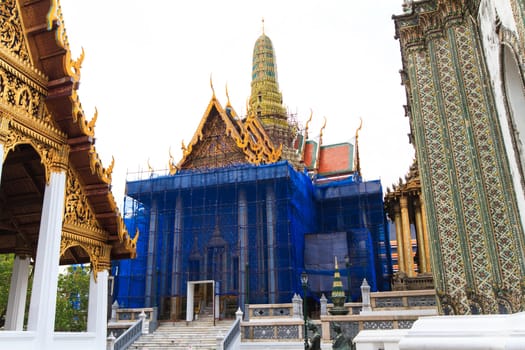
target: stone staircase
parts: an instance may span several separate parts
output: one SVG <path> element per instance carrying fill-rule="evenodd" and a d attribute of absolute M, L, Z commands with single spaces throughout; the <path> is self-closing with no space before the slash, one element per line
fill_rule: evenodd
<path fill-rule="evenodd" d="M 151 334 L 143 335 L 132 344 L 128 349 L 137 350 L 158 350 L 162 349 L 185 350 L 213 350 L 217 349 L 217 336 L 220 331 L 224 337 L 233 324 L 235 320 L 216 320 L 214 327 L 213 318 L 210 310 L 202 310 L 197 320 L 188 323 L 184 321 L 176 322 L 162 322 L 155 332 Z"/>

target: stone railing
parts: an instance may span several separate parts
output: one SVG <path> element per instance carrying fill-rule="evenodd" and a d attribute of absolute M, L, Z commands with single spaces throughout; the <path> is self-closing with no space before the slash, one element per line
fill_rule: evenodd
<path fill-rule="evenodd" d="M 410 291 L 406 290 L 404 291 L 378 292 L 370 293 L 370 300 L 371 308 L 375 311 L 383 310 L 406 309 L 421 309 L 436 308 L 436 298 L 434 290 L 418 290 Z"/>
<path fill-rule="evenodd" d="M 361 287 L 362 293 L 362 302 L 345 303 L 345 307 L 350 311 L 347 315 L 331 315 L 330 310 L 333 306 L 323 295 L 320 300 L 320 318 L 316 320 L 308 320 L 316 325 L 324 343 L 329 342 L 334 338 L 333 325 L 338 323 L 347 338 L 352 339 L 362 330 L 403 330 L 410 329 L 415 321 L 422 316 L 437 315 L 435 291 L 431 290 L 380 292 L 371 293 L 369 285 L 364 280 Z M 304 338 L 304 325 L 302 303 L 301 297 L 295 294 L 291 304 L 267 304 L 251 305 L 247 307 L 248 313 L 241 324 L 242 342 L 269 342 L 273 341 L 284 342 L 301 342 Z"/>
<path fill-rule="evenodd" d="M 280 317 L 294 317 L 294 309 L 292 303 L 285 303 L 283 304 L 262 304 L 248 305 L 248 313 L 245 318 L 246 319 L 271 318 Z M 302 309 L 300 316 L 297 311 L 295 317 L 302 317 Z"/>
<path fill-rule="evenodd" d="M 241 327 L 240 326 L 243 314 L 239 307 L 236 313 L 236 320 L 228 332 L 224 337 L 220 336 L 217 337 L 217 350 L 229 350 L 238 349 L 239 347 Z"/>
<path fill-rule="evenodd" d="M 107 329 L 108 327 L 108 334 L 112 333 L 117 339 L 122 334 L 130 327 L 136 323 L 140 318 L 141 313 L 144 313 L 145 318 L 144 319 L 145 326 L 148 332 L 153 332 L 157 327 L 157 308 L 129 308 L 119 309 L 116 301 L 112 306 L 111 318 L 108 322 Z"/>
<path fill-rule="evenodd" d="M 142 335 L 142 330 L 144 321 L 142 318 L 124 332 L 117 338 L 114 337 L 112 332 L 108 338 L 107 350 L 124 350 L 128 348 L 132 343 Z"/>
<path fill-rule="evenodd" d="M 134 322 L 138 320 L 140 315 L 143 310 L 146 316 L 146 320 L 151 322 L 156 319 L 156 312 L 155 308 L 121 308 L 116 310 L 116 315 L 115 322 Z"/>

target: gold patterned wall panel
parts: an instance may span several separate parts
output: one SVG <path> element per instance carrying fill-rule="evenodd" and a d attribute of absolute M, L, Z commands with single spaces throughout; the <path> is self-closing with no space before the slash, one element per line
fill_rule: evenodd
<path fill-rule="evenodd" d="M 3 49 L 18 57 L 23 61 L 29 62 L 30 59 L 20 20 L 19 11 L 16 0 L 3 0 L 0 4 L 0 43 Z"/>
<path fill-rule="evenodd" d="M 71 168 L 69 168 L 67 174 L 63 230 L 61 246 L 61 256 L 70 248 L 77 246 L 82 247 L 89 255 L 89 259 L 94 271 L 100 271 L 110 267 L 110 257 L 111 247 L 106 244 L 107 233 L 102 229 L 95 216 L 87 197 L 84 192 L 83 186 L 79 180 L 78 174 Z"/>

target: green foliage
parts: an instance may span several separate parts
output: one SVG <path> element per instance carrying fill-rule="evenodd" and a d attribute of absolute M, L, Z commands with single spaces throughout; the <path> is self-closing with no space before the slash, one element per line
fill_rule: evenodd
<path fill-rule="evenodd" d="M 58 280 L 57 303 L 56 307 L 55 328 L 56 331 L 72 331 L 70 332 L 86 331 L 87 327 L 87 318 L 90 272 L 90 268 L 80 265 L 74 265 L 67 268 L 65 272 L 61 273 Z"/>
<path fill-rule="evenodd" d="M 58 282 L 55 328 L 56 331 L 85 331 L 87 327 L 87 315 L 90 273 L 89 267 L 77 265 L 67 267 L 67 269 L 59 275 Z M 5 320 L 5 315 L 7 308 L 9 290 L 14 258 L 14 254 L 0 254 L 0 326 L 2 326 Z M 28 315 L 28 310 L 31 294 L 32 277 L 30 277 L 26 302 L 26 319 Z"/>
<path fill-rule="evenodd" d="M 14 258 L 14 254 L 0 254 L 0 326 L 4 324 L 7 307 L 9 290 L 10 282 L 12 271 Z"/>

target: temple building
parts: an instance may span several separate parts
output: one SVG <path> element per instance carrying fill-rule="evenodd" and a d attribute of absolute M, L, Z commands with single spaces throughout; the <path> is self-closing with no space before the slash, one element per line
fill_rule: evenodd
<path fill-rule="evenodd" d="M 434 289 L 431 272 L 430 245 L 428 237 L 424 202 L 422 198 L 421 186 L 417 162 L 414 162 L 404 180 L 400 178 L 398 184 L 393 184 L 392 188 L 388 188 L 385 197 L 385 209 L 389 218 L 394 224 L 395 229 L 390 231 L 391 246 L 394 271 L 394 277 L 392 281 L 392 289 L 397 290 Z"/>
<path fill-rule="evenodd" d="M 2 0 L 0 15 L 0 158 L 2 162 L 0 188 L 0 254 L 14 254 L 14 265 L 12 270 L 5 324 L 0 334 L 0 346 L 4 349 L 32 350 L 41 349 L 106 349 L 106 337 L 108 286 L 108 270 L 113 259 L 127 259 L 135 256 L 136 239 L 129 236 L 110 189 L 113 164 L 104 169 L 94 145 L 96 115 L 88 121 L 77 96 L 83 54 L 76 60 L 72 59 L 60 7 L 57 0 L 24 1 Z M 59 265 L 90 264 L 90 276 L 87 328 L 84 332 L 64 334 L 55 331 L 55 319 Z M 26 312 L 26 302 L 29 298 L 29 308 Z M 28 298 L 28 284 L 31 292 Z"/>
<path fill-rule="evenodd" d="M 330 296 L 335 257 L 348 263 L 340 269 L 346 293 L 358 299 L 360 282 L 366 277 L 373 290 L 390 290 L 391 270 L 389 236 L 383 204 L 383 193 L 380 181 L 363 181 L 360 173 L 357 130 L 355 145 L 348 143 L 325 145 L 322 139 L 326 122 L 315 139 L 308 137 L 310 119 L 303 127 L 287 113 L 279 90 L 274 49 L 270 38 L 263 32 L 254 46 L 251 91 L 246 115 L 239 116 L 228 99 L 224 106 L 217 100 L 212 84 L 212 96 L 195 133 L 189 143 L 182 143 L 183 152 L 182 159 L 175 163 L 170 155 L 169 173 L 158 174 L 152 170 L 139 179 L 127 181 L 126 222 L 130 231 L 140 230 L 136 260 L 116 262 L 113 266 L 116 300 L 121 307 L 158 307 L 160 319 L 191 319 L 204 307 L 212 307 L 215 317 L 233 317 L 234 312 L 250 303 L 290 303 L 295 293 L 301 293 L 300 275 L 305 270 L 309 276 L 308 298 L 315 306 L 323 293 Z"/>

